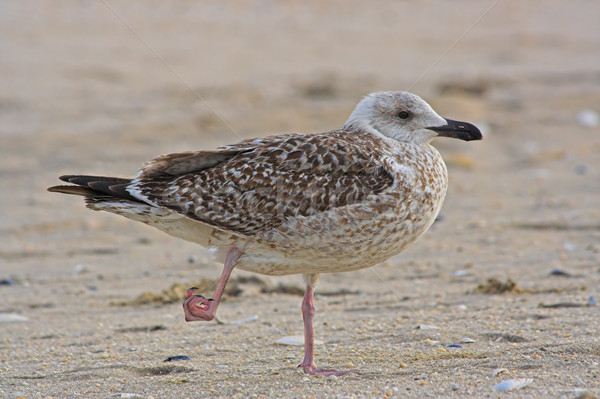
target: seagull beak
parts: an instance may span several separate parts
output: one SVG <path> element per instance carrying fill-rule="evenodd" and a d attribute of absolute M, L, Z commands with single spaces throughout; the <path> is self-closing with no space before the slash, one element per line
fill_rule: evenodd
<path fill-rule="evenodd" d="M 482 140 L 482 135 L 480 131 L 477 127 L 472 124 L 465 122 L 458 121 L 447 119 L 445 119 L 447 123 L 446 125 L 431 127 L 426 128 L 428 129 L 437 132 L 439 136 L 454 138 L 460 139 L 465 141 L 478 140 Z"/>

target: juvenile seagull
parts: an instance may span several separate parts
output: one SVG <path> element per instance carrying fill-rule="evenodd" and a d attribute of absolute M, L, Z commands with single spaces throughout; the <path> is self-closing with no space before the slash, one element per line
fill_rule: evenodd
<path fill-rule="evenodd" d="M 152 226 L 172 235 L 208 247 L 216 247 L 218 258 L 224 262 L 224 268 L 212 300 L 194 294 L 196 288 L 190 288 L 183 306 L 186 321 L 207 321 L 213 319 L 233 267 L 266 275 L 302 274 L 307 285 L 302 305 L 305 341 L 304 359 L 300 365 L 306 374 L 331 376 L 355 372 L 317 368 L 314 361 L 313 292 L 321 273 L 344 272 L 370 267 L 400 252 L 430 227 L 441 208 L 447 188 L 447 169 L 439 153 L 430 143 L 437 136 L 479 141 L 483 136 L 474 125 L 442 118 L 421 98 L 408 92 L 390 91 L 369 94 L 359 102 L 342 129 L 318 134 L 291 134 L 246 140 L 209 151 L 184 152 L 161 156 L 145 164 L 133 179 L 78 175 L 66 175 L 59 178 L 74 185 L 53 186 L 48 191 L 83 195 L 88 208 L 115 213 Z"/>

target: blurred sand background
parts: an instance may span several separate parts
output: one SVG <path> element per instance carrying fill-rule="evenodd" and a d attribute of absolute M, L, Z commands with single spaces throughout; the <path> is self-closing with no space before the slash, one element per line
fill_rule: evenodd
<path fill-rule="evenodd" d="M 600 307 L 592 304 L 600 298 L 600 104 L 600 4 L 595 1 L 375 1 L 130 2 L 112 1 L 3 1 L 0 7 L 0 396 L 5 398 L 366 397 L 505 397 L 506 393 L 492 391 L 496 383 L 513 378 L 533 378 L 531 385 L 508 394 L 512 397 L 597 397 L 600 393 Z M 408 251 L 374 268 L 351 273 L 322 276 L 316 301 L 317 365 L 363 370 L 362 376 L 312 379 L 296 368 L 302 359 L 302 347 L 275 345 L 277 338 L 302 333 L 300 276 L 273 278 L 234 271 L 231 290 L 218 310 L 224 321 L 259 317 L 239 324 L 184 323 L 179 292 L 172 304 L 119 305 L 143 294 L 190 286 L 205 277 L 207 295 L 222 269 L 203 248 L 113 215 L 90 212 L 79 199 L 45 192 L 61 174 L 80 173 L 131 176 L 143 162 L 163 153 L 211 148 L 243 138 L 281 133 L 326 131 L 340 127 L 362 94 L 379 90 L 410 90 L 427 99 L 442 116 L 477 123 L 486 133 L 483 142 L 435 141 L 449 165 L 450 188 L 439 222 Z M 189 355 L 189 361 L 162 362 L 174 355 Z"/>

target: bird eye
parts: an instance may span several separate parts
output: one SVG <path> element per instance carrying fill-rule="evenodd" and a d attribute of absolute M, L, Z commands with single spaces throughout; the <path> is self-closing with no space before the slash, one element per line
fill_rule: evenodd
<path fill-rule="evenodd" d="M 398 113 L 398 117 L 401 119 L 406 119 L 410 116 L 409 112 L 405 111 L 402 111 Z"/>

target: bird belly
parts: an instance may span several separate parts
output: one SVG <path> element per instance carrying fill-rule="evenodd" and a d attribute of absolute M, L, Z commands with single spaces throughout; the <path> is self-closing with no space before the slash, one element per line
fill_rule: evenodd
<path fill-rule="evenodd" d="M 360 206 L 352 207 L 353 209 L 337 210 L 318 217 L 296 218 L 286 226 L 282 226 L 275 232 L 241 244 L 244 255 L 237 266 L 241 269 L 267 275 L 305 274 L 344 272 L 370 267 L 399 253 L 409 244 L 425 233 L 434 221 L 441 207 L 442 200 L 432 206 L 414 213 L 407 210 L 399 213 L 396 208 L 379 214 L 375 209 Z"/>

